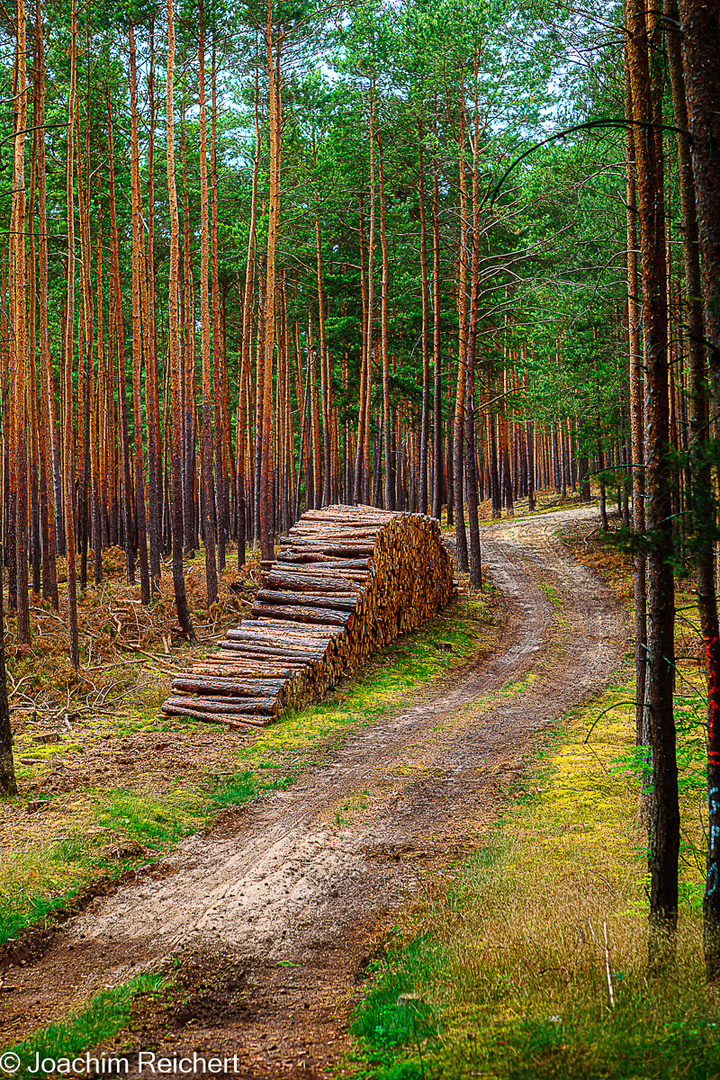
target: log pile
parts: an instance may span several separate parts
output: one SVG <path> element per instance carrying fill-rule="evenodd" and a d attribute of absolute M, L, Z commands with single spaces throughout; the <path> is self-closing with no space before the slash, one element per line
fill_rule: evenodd
<path fill-rule="evenodd" d="M 450 560 L 443 546 L 437 520 L 422 515 L 388 512 L 365 506 L 330 506 L 306 512 L 281 540 L 276 562 L 262 564 L 262 583 L 250 618 L 228 632 L 217 653 L 173 679 L 173 695 L 164 703 L 163 712 L 237 727 L 262 726 L 272 722 L 282 711 L 320 700 L 340 678 L 356 669 L 370 653 L 426 621 L 457 595 Z"/>

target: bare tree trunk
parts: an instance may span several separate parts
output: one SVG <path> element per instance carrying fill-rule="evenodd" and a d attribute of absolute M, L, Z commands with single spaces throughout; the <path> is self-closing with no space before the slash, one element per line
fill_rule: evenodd
<path fill-rule="evenodd" d="M 645 533 L 645 505 L 643 398 L 643 361 L 640 339 L 640 300 L 639 296 L 637 238 L 637 213 L 634 136 L 628 50 L 625 54 L 625 108 L 628 125 L 626 131 L 626 187 L 628 326 L 631 448 L 633 462 L 632 483 L 633 530 L 638 537 Z M 633 554 L 633 579 L 635 610 L 636 729 L 636 743 L 643 746 L 647 653 L 647 615 L 646 562 L 644 552 L 637 547 Z"/>
<path fill-rule="evenodd" d="M 241 353 L 241 392 L 238 410 L 238 424 L 236 430 L 236 449 L 238 494 L 238 569 L 245 564 L 246 533 L 246 514 L 247 494 L 245 482 L 245 446 L 247 415 L 246 397 L 242 392 L 242 387 L 249 385 L 250 377 L 252 320 L 251 315 L 257 210 L 257 193 L 259 164 L 261 145 L 258 106 L 258 87 L 259 73 L 256 69 L 254 101 L 255 139 L 255 154 L 253 168 L 251 211 L 243 302 L 243 313 Z"/>
<path fill-rule="evenodd" d="M 15 494 L 15 572 L 18 642 L 30 642 L 28 583 L 27 488 L 27 459 L 25 398 L 27 374 L 27 282 L 26 259 L 26 208 L 24 143 L 28 122 L 28 107 L 26 17 L 24 0 L 19 0 L 17 7 L 16 83 L 14 108 L 13 167 L 10 252 L 12 304 L 14 330 L 10 346 L 9 399 L 11 406 L 10 472 Z"/>
<path fill-rule="evenodd" d="M 678 910 L 679 815 L 673 698 L 674 676 L 674 584 L 670 558 L 673 547 L 671 513 L 667 339 L 667 315 L 662 145 L 650 74 L 650 41 L 643 0 L 627 0 L 629 66 L 633 105 L 642 285 L 642 314 L 646 376 L 644 402 L 647 530 L 652 540 L 648 556 L 648 658 L 646 698 L 653 764 L 652 797 L 649 818 L 650 844 L 650 962 L 652 969 L 665 965 L 674 947 Z"/>
<path fill-rule="evenodd" d="M 190 640 L 196 641 L 186 595 L 183 562 L 183 501 L 182 478 L 183 424 L 180 387 L 181 373 L 179 342 L 178 294 L 179 276 L 179 221 L 175 175 L 174 138 L 174 63 L 175 55 L 174 0 L 168 0 L 167 105 L 167 168 L 170 229 L 169 303 L 168 314 L 168 355 L 172 384 L 172 554 L 174 587 L 178 622 Z"/>
<path fill-rule="evenodd" d="M 73 391 L 72 378 L 74 343 L 75 285 L 75 223 L 73 189 L 74 167 L 73 152 L 76 103 L 77 53 L 77 13 L 76 0 L 72 0 L 71 29 L 70 79 L 68 113 L 66 192 L 68 242 L 67 303 L 65 326 L 64 409 L 65 524 L 67 561 L 69 653 L 73 667 L 79 669 L 79 650 L 76 589 L 74 488 L 75 484 L 75 446 L 73 424 Z"/>
<path fill-rule="evenodd" d="M 422 317 L 422 398 L 418 463 L 418 511 L 423 514 L 427 514 L 428 492 L 428 462 L 430 378 L 429 373 L 429 293 L 427 263 L 427 228 L 425 204 L 425 174 L 422 119 L 418 124 L 418 152 L 419 170 L 418 193 L 420 216 L 420 254 Z"/>
<path fill-rule="evenodd" d="M 395 510 L 395 468 L 392 432 L 389 372 L 388 315 L 389 265 L 386 229 L 386 209 L 384 164 L 381 132 L 377 131 L 378 151 L 378 169 L 380 208 L 380 238 L 382 262 L 381 299 L 381 344 L 383 403 L 383 442 L 385 465 L 385 509 Z"/>
<path fill-rule="evenodd" d="M 140 284 L 141 264 L 144 258 L 138 136 L 136 55 L 133 19 L 128 23 L 130 62 L 131 129 L 131 194 L 132 216 L 132 297 L 133 353 L 134 456 L 135 469 L 134 482 L 136 531 L 139 554 L 142 604 L 148 604 L 150 600 L 150 582 L 147 547 L 141 385 L 142 349 L 141 305 L 141 288 Z"/>
<path fill-rule="evenodd" d="M 200 298 L 201 320 L 202 410 L 202 431 L 201 470 L 203 486 L 203 529 L 208 607 L 216 601 L 218 591 L 214 528 L 212 405 L 213 387 L 212 354 L 210 331 L 209 272 L 210 248 L 208 182 L 207 159 L 207 124 L 205 78 L 205 15 L 204 0 L 199 0 L 199 38 L 198 55 L 199 77 L 200 195 L 201 225 Z"/>
<path fill-rule="evenodd" d="M 701 258 L 704 329 L 711 397 L 711 421 L 713 438 L 718 438 L 720 411 L 720 112 L 720 11 L 717 0 L 706 4 L 680 0 L 682 43 L 687 93 L 688 128 L 692 146 L 692 161 L 698 221 L 698 239 Z M 717 630 L 712 630 L 712 597 L 706 580 L 699 600 L 704 607 L 712 639 L 705 635 L 709 687 L 707 750 L 709 829 L 705 894 L 703 903 L 705 964 L 708 980 L 720 979 L 720 712 L 717 672 L 720 665 L 720 647 Z"/>
<path fill-rule="evenodd" d="M 275 344 L 275 255 L 279 222 L 280 194 L 281 119 L 280 112 L 280 55 L 274 56 L 272 0 L 268 0 L 265 34 L 269 87 L 270 178 L 269 189 L 266 281 L 266 304 L 264 354 L 263 407 L 261 438 L 260 511 L 260 537 L 263 560 L 274 559 L 274 515 L 272 461 L 273 403 L 273 363 Z"/>
<path fill-rule="evenodd" d="M 320 347 L 320 376 L 323 441 L 323 484 L 322 505 L 329 505 L 331 501 L 331 462 L 330 411 L 330 371 L 327 356 L 325 325 L 325 307 L 323 287 L 322 251 L 319 212 L 319 194 L 316 187 L 314 195 L 316 210 L 315 220 L 316 272 L 318 307 L 318 320 Z M 312 146 L 313 152 L 313 168 L 317 170 L 317 163 L 315 131 L 313 130 Z"/>
<path fill-rule="evenodd" d="M 226 562 L 226 551 L 230 538 L 230 515 L 229 480 L 232 462 L 230 442 L 229 397 L 227 358 L 221 313 L 218 240 L 218 185 L 217 162 L 217 74 L 215 30 L 213 34 L 211 79 L 211 164 L 210 171 L 212 330 L 213 369 L 215 402 L 214 407 L 215 488 L 216 492 L 216 520 L 218 551 L 218 568 L 224 570 Z"/>
<path fill-rule="evenodd" d="M 465 435 L 466 449 L 465 470 L 469 533 L 469 569 L 471 587 L 482 587 L 481 556 L 478 513 L 477 455 L 475 428 L 475 412 L 474 391 L 479 289 L 479 145 L 480 141 L 479 122 L 479 111 L 478 64 L 476 55 L 474 63 L 474 117 L 472 185 L 472 227 L 469 324 L 467 339 L 467 379 L 465 423 Z"/>
<path fill-rule="evenodd" d="M 154 590 L 158 590 L 161 576 L 160 556 L 162 545 L 162 441 L 159 398 L 157 343 L 157 331 L 155 315 L 155 266 L 154 147 L 156 116 L 154 77 L 155 56 L 154 33 L 154 22 L 150 23 L 150 58 L 147 83 L 150 113 L 150 124 L 147 153 L 147 253 L 144 277 L 146 281 L 145 292 L 145 392 L 147 416 L 148 446 L 148 485 L 150 568 L 151 583 Z"/>
<path fill-rule="evenodd" d="M 109 97 L 107 102 L 108 118 L 109 190 L 111 233 L 111 252 L 113 276 L 112 286 L 114 322 L 116 339 L 118 382 L 117 386 L 120 426 L 119 437 L 122 466 L 123 515 L 124 541 L 128 584 L 135 584 L 133 500 L 133 489 L 131 476 L 127 408 L 125 356 L 125 343 L 122 308 L 122 295 L 120 271 L 119 245 L 116 212 L 116 197 L 113 124 L 111 104 Z"/>
<path fill-rule="evenodd" d="M 443 489 L 442 418 L 441 347 L 440 276 L 439 184 L 437 159 L 434 155 L 432 161 L 433 183 L 432 212 L 433 240 L 433 363 L 434 367 L 433 380 L 433 496 L 432 515 L 440 521 Z"/>
<path fill-rule="evenodd" d="M 453 443 L 453 485 L 457 565 L 459 571 L 467 571 L 469 566 L 464 511 L 463 472 L 464 449 L 463 445 L 467 372 L 467 284 L 468 280 L 467 249 L 468 226 L 467 213 L 467 191 L 465 157 L 465 136 L 464 95 L 461 93 L 459 125 L 460 129 L 459 148 L 460 227 L 458 297 L 458 365 Z"/>
<path fill-rule="evenodd" d="M 55 497 L 52 473 L 52 449 L 51 426 L 55 426 L 54 407 L 55 403 L 48 323 L 48 275 L 46 178 L 44 125 L 45 109 L 45 62 L 44 33 L 40 0 L 36 0 L 35 122 L 38 126 L 37 142 L 38 196 L 38 280 L 39 336 L 41 370 L 40 449 L 40 483 L 41 515 L 43 523 L 43 597 L 50 600 L 54 609 L 58 611 L 59 603 L 56 566 Z"/>

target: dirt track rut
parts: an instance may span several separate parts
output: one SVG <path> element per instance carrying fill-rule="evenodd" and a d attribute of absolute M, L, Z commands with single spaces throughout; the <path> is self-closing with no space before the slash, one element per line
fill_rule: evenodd
<path fill-rule="evenodd" d="M 12 974 L 19 996 L 39 1024 L 145 967 L 178 953 L 220 958 L 209 965 L 231 970 L 213 1008 L 202 1007 L 192 1022 L 163 1037 L 174 1050 L 203 1048 L 241 1053 L 246 1076 L 313 1075 L 338 1056 L 348 999 L 373 931 L 413 899 L 428 871 L 469 849 L 495 815 L 540 731 L 569 708 L 605 687 L 620 664 L 625 627 L 617 605 L 595 575 L 573 561 L 554 534 L 562 523 L 589 517 L 594 511 L 582 508 L 483 529 L 483 559 L 505 603 L 501 646 L 494 655 L 444 681 L 349 741 L 327 767 L 314 769 L 286 792 L 277 792 L 234 817 L 219 830 L 192 836 L 137 883 L 125 886 L 68 924 L 38 964 Z"/>

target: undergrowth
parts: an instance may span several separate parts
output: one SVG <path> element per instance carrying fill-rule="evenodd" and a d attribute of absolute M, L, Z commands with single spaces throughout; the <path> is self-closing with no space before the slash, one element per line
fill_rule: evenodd
<path fill-rule="evenodd" d="M 677 701 L 683 830 L 681 925 L 675 966 L 664 980 L 647 976 L 647 907 L 646 842 L 637 802 L 637 760 L 632 742 L 634 714 L 619 702 L 627 699 L 630 687 L 620 687 L 557 729 L 534 772 L 526 778 L 505 818 L 490 832 L 485 848 L 455 868 L 451 886 L 429 892 L 420 911 L 396 930 L 352 1024 L 357 1043 L 347 1075 L 378 1080 L 451 1080 L 476 1076 L 505 1080 L 624 1080 L 633 1076 L 645 1080 L 708 1080 L 720 1076 L 720 990 L 705 986 L 702 953 L 701 901 L 704 799 L 698 701 L 691 688 Z"/>

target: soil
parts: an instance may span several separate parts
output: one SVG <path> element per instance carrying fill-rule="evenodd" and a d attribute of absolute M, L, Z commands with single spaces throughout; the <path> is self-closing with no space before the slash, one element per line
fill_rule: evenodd
<path fill-rule="evenodd" d="M 482 554 L 488 576 L 502 596 L 503 625 L 499 650 L 432 686 L 346 743 L 326 764 L 304 772 L 300 781 L 224 818 L 214 829 L 192 836 L 144 875 L 95 900 L 60 928 L 45 953 L 5 976 L 13 989 L 2 1012 L 2 1043 L 10 1043 L 82 1004 L 88 997 L 145 969 L 177 965 L 177 987 L 170 1000 L 148 1000 L 136 1014 L 132 1030 L 108 1044 L 105 1050 L 238 1057 L 238 1075 L 252 1078 L 323 1076 L 340 1061 L 349 1044 L 347 1025 L 366 966 L 399 913 L 422 900 L 447 865 L 478 846 L 487 827 L 496 818 L 538 742 L 563 713 L 606 688 L 620 666 L 627 627 L 617 601 L 592 571 L 576 562 L 554 534 L 569 525 L 594 529 L 596 509 L 581 507 L 482 528 Z"/>

